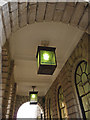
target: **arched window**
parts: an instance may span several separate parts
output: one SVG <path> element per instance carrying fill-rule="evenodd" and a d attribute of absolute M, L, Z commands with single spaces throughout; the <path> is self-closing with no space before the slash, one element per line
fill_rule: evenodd
<path fill-rule="evenodd" d="M 59 110 L 60 120 L 62 120 L 62 119 L 67 117 L 67 114 L 64 100 L 63 91 L 61 87 L 61 85 L 58 90 L 58 104 Z"/>
<path fill-rule="evenodd" d="M 83 61 L 80 62 L 77 67 L 75 73 L 75 83 L 78 96 L 81 108 L 82 113 L 84 120 L 87 118 L 88 118 L 88 116 L 90 113 L 90 73 L 88 71 L 88 67 L 87 62 L 83 60 Z"/>

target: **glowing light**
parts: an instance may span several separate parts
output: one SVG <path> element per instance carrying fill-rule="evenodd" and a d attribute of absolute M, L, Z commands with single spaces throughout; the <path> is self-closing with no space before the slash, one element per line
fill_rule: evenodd
<path fill-rule="evenodd" d="M 30 102 L 25 102 L 27 103 L 22 104 L 17 113 L 17 120 L 20 120 L 20 118 L 23 118 L 21 120 L 23 119 L 24 118 L 30 118 L 28 119 L 35 118 L 33 119 L 37 118 L 40 118 L 41 116 L 41 112 L 43 115 L 43 112 L 40 106 L 38 105 L 30 105 Z"/>
<path fill-rule="evenodd" d="M 83 0 L 86 2 L 90 2 L 90 0 Z"/>
<path fill-rule="evenodd" d="M 53 74 L 57 66 L 56 56 L 55 51 L 56 48 L 54 47 L 38 46 L 36 57 L 38 61 L 38 67 L 37 74 L 54 75 Z"/>
<path fill-rule="evenodd" d="M 30 102 L 27 102 L 23 104 L 18 111 L 17 116 L 17 120 L 19 120 L 19 118 L 37 118 L 37 105 L 30 105 Z"/>
<path fill-rule="evenodd" d="M 46 52 L 44 55 L 43 53 L 44 60 L 49 60 L 49 56 Z"/>
<path fill-rule="evenodd" d="M 36 95 L 32 94 L 32 98 L 35 98 L 35 96 Z"/>
<path fill-rule="evenodd" d="M 64 107 L 64 103 L 62 101 L 62 107 Z"/>

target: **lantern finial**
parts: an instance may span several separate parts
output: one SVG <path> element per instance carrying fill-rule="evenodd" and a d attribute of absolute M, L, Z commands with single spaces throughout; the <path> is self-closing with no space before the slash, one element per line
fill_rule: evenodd
<path fill-rule="evenodd" d="M 34 90 L 36 87 L 37 86 L 32 86 L 33 90 L 34 92 Z"/>
<path fill-rule="evenodd" d="M 41 46 L 47 46 L 45 47 L 49 46 L 49 41 L 47 40 L 42 40 L 41 42 Z"/>

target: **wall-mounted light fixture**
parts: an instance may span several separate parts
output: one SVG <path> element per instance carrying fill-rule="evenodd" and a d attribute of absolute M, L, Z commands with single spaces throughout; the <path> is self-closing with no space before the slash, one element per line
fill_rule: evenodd
<path fill-rule="evenodd" d="M 30 91 L 29 94 L 30 100 L 30 104 L 37 104 L 38 100 L 38 91 L 34 91 L 34 89 L 36 86 L 32 86 L 33 90 L 33 91 Z"/>
<path fill-rule="evenodd" d="M 52 75 L 54 72 L 57 66 L 56 56 L 55 51 L 56 48 L 52 47 L 40 46 L 38 46 L 37 53 L 36 57 L 38 62 L 38 72 L 36 73 L 41 74 Z"/>

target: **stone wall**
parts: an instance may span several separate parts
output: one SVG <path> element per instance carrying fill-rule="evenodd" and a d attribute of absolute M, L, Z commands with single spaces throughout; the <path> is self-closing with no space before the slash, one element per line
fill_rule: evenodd
<path fill-rule="evenodd" d="M 59 114 L 58 101 L 58 90 L 59 86 L 61 86 L 63 90 L 63 93 L 65 101 L 67 112 L 67 117 L 70 118 L 78 118 L 82 117 L 81 110 L 80 112 L 80 107 L 76 92 L 75 83 L 74 85 L 75 81 L 75 70 L 79 62 L 83 60 L 86 60 L 88 63 L 89 65 L 88 58 L 88 54 L 90 54 L 90 52 L 88 48 L 88 40 L 89 42 L 88 36 L 89 38 L 88 34 L 85 33 L 82 38 L 79 42 L 75 49 L 63 67 L 56 79 L 51 86 L 47 93 L 45 97 L 45 114 L 46 118 L 50 117 L 48 115 L 49 106 L 48 108 L 48 100 L 51 99 L 51 108 L 50 108 L 52 112 L 52 117 L 55 118 L 59 118 Z"/>
<path fill-rule="evenodd" d="M 15 102 L 16 90 L 16 83 L 14 81 L 13 69 L 14 67 L 14 61 L 10 59 L 9 48 L 8 50 L 9 46 L 8 42 L 6 42 L 6 43 L 2 48 L 2 79 L 0 79 L 0 115 L 3 115 L 1 116 L 0 117 L 5 119 L 6 118 L 12 118 L 14 111 Z"/>

